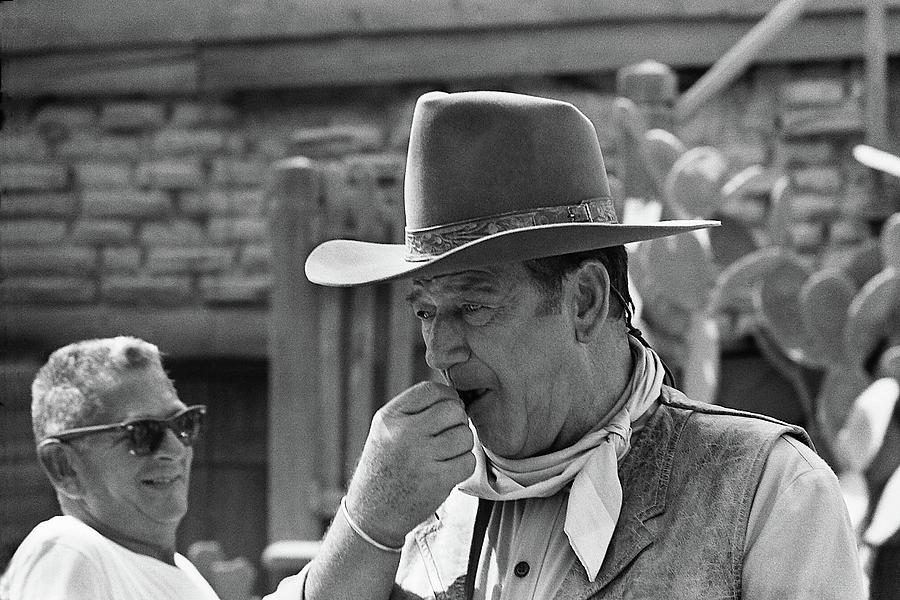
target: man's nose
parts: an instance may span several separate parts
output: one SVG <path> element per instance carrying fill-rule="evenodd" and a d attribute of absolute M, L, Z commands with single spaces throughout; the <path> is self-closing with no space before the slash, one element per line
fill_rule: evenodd
<path fill-rule="evenodd" d="M 462 323 L 452 317 L 436 316 L 433 321 L 423 328 L 423 336 L 426 346 L 426 362 L 432 368 L 438 370 L 445 370 L 469 359 L 470 351 L 464 333 Z"/>

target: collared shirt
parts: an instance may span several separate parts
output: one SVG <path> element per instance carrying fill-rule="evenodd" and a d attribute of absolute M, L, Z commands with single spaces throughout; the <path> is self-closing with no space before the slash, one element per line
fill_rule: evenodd
<path fill-rule="evenodd" d="M 847 521 L 847 511 L 833 472 L 815 452 L 794 438 L 784 435 L 774 445 L 763 472 L 749 516 L 743 571 L 743 596 L 754 600 L 840 598 L 864 598 L 864 583 L 861 579 L 855 540 L 850 535 L 851 527 L 822 527 L 826 524 Z M 549 498 L 533 498 L 507 502 L 496 508 L 489 524 L 476 587 L 477 600 L 536 599 L 553 598 L 576 558 L 563 529 L 568 494 L 564 491 Z M 796 570 L 797 564 L 804 564 L 806 569 Z"/>
<path fill-rule="evenodd" d="M 800 600 L 839 599 L 860 599 L 865 597 L 865 588 L 849 517 L 834 473 L 814 451 L 792 436 L 785 435 L 777 439 L 769 452 L 751 505 L 744 545 L 741 594 L 748 600 L 771 600 L 789 598 Z M 476 598 L 493 600 L 503 598 L 553 598 L 576 559 L 564 533 L 566 492 L 562 491 L 550 498 L 509 501 L 494 512 L 479 568 Z M 283 581 L 276 592 L 268 597 L 272 600 L 302 597 L 306 572 L 305 568 L 299 575 Z"/>

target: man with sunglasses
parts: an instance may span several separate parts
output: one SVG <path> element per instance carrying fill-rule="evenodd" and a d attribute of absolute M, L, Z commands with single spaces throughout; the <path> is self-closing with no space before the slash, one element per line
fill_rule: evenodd
<path fill-rule="evenodd" d="M 217 594 L 188 560 L 175 551 L 176 530 L 187 509 L 189 475 L 193 454 L 192 445 L 200 432 L 206 407 L 183 405 L 162 366 L 157 346 L 131 336 L 81 341 L 56 350 L 39 371 L 32 385 L 32 421 L 40 463 L 55 489 L 62 514 L 37 525 L 18 548 L 0 583 L 0 600 L 217 600 Z"/>

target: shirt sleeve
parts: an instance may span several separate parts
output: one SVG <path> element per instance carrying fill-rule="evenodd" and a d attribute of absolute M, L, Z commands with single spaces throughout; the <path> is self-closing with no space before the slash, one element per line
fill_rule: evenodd
<path fill-rule="evenodd" d="M 774 445 L 765 466 L 749 516 L 743 571 L 743 597 L 748 600 L 771 600 L 789 598 L 797 600 L 862 599 L 866 596 L 864 581 L 857 550 L 857 544 L 836 476 L 828 466 L 812 449 L 790 436 L 782 436 Z"/>
<path fill-rule="evenodd" d="M 110 590 L 105 584 L 106 579 L 91 560 L 76 549 L 60 544 L 52 544 L 37 559 L 9 574 L 11 598 L 18 600 L 114 600 Z"/>
<path fill-rule="evenodd" d="M 280 582 L 275 591 L 263 598 L 263 600 L 305 600 L 305 583 L 309 565 L 307 564 L 299 573 L 285 578 Z"/>

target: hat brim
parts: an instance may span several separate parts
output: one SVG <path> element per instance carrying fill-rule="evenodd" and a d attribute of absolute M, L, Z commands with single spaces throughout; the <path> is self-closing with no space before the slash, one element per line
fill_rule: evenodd
<path fill-rule="evenodd" d="M 306 277 L 313 283 L 335 287 L 348 287 L 414 277 L 431 277 L 499 263 L 525 260 L 620 245 L 672 235 L 720 225 L 718 221 L 704 220 L 673 220 L 646 224 L 574 223 L 550 224 L 500 232 L 472 241 L 425 261 L 406 261 L 406 247 L 401 244 L 388 244 L 339 239 L 323 242 L 310 253 L 305 264 Z"/>

